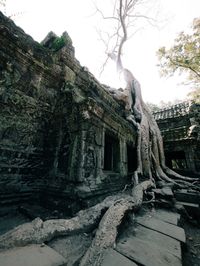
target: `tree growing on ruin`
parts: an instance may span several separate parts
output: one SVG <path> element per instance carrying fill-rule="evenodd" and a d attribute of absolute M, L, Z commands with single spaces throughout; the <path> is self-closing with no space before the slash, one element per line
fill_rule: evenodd
<path fill-rule="evenodd" d="M 143 19 L 150 23 L 155 23 L 155 19 L 141 13 L 139 13 L 141 9 L 139 8 L 147 1 L 139 0 L 115 0 L 113 7 L 112 14 L 105 16 L 100 9 L 96 9 L 102 15 L 103 19 L 110 20 L 115 25 L 112 29 L 112 33 L 107 33 L 107 40 L 103 40 L 107 48 L 107 57 L 106 62 L 110 59 L 115 61 L 118 74 L 122 76 L 126 82 L 126 86 L 123 92 L 115 90 L 114 95 L 115 99 L 123 100 L 125 104 L 126 118 L 133 126 L 137 132 L 137 169 L 134 174 L 134 178 L 137 183 L 140 177 L 155 181 L 156 180 L 162 180 L 173 183 L 177 185 L 181 183 L 186 185 L 190 178 L 184 177 L 174 172 L 166 166 L 162 139 L 161 134 L 156 122 L 147 106 L 143 100 L 142 97 L 140 84 L 131 71 L 124 66 L 122 58 L 125 45 L 133 33 L 132 28 L 136 20 Z"/>
<path fill-rule="evenodd" d="M 162 76 L 171 76 L 176 73 L 183 74 L 187 74 L 187 80 L 190 84 L 192 88 L 190 95 L 195 100 L 200 103 L 200 43 L 200 18 L 193 19 L 193 21 L 190 33 L 181 32 L 174 41 L 174 45 L 168 49 L 166 47 L 162 47 L 157 51 L 158 58 L 160 62 L 159 65 L 160 71 Z"/>
<path fill-rule="evenodd" d="M 123 75 L 126 85 L 125 91 L 114 91 L 114 98 L 124 101 L 126 118 L 131 124 L 137 133 L 137 169 L 134 174 L 134 186 L 129 194 L 122 193 L 108 197 L 96 205 L 85 210 L 78 212 L 76 216 L 69 219 L 59 219 L 42 221 L 39 217 L 29 223 L 24 224 L 8 232 L 0 237 L 0 248 L 9 248 L 15 246 L 22 246 L 33 243 L 42 243 L 59 236 L 76 234 L 80 232 L 87 232 L 92 230 L 96 227 L 98 227 L 91 245 L 81 260 L 79 265 L 83 266 L 90 265 L 101 265 L 103 255 L 106 249 L 114 246 L 118 232 L 118 228 L 128 211 L 136 211 L 141 207 L 143 200 L 144 192 L 154 186 L 156 186 L 156 181 L 161 180 L 172 183 L 174 186 L 181 187 L 189 186 L 196 189 L 200 189 L 192 183 L 190 178 L 181 176 L 166 167 L 165 162 L 162 138 L 158 127 L 149 109 L 142 99 L 140 83 L 136 79 L 131 71 L 124 67 L 122 57 L 124 46 L 128 39 L 130 29 L 136 18 L 144 16 L 138 14 L 136 10 L 137 6 L 144 2 L 143 0 L 115 0 L 113 8 L 113 14 L 105 19 L 110 19 L 116 23 L 115 31 L 109 37 L 110 41 L 114 37 L 115 41 L 113 46 L 107 53 L 107 60 L 111 59 L 115 61 L 118 73 Z M 152 21 L 150 17 L 146 17 L 147 21 Z"/>

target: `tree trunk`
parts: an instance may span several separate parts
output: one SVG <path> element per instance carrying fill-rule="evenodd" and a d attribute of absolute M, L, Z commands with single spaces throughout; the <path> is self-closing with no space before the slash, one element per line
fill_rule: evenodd
<path fill-rule="evenodd" d="M 118 26 L 118 31 L 116 32 L 118 45 L 114 48 L 113 52 L 108 54 L 116 63 L 116 67 L 119 75 L 123 74 L 124 79 L 126 83 L 125 93 L 119 92 L 116 92 L 116 98 L 123 100 L 125 104 L 126 116 L 127 120 L 130 121 L 137 131 L 138 134 L 137 139 L 137 169 L 134 175 L 139 181 L 139 175 L 150 180 L 154 178 L 159 180 L 163 180 L 167 182 L 173 182 L 176 186 L 183 187 L 187 185 L 193 187 L 196 187 L 185 181 L 196 181 L 188 177 L 184 177 L 169 169 L 165 164 L 165 159 L 162 139 L 160 131 L 154 118 L 150 111 L 142 99 L 141 88 L 140 84 L 129 69 L 124 68 L 121 57 L 123 48 L 125 43 L 128 39 L 128 32 L 127 32 L 129 25 L 128 21 L 135 7 L 136 1 L 126 1 L 120 0 L 117 1 L 118 5 L 117 19 L 120 26 Z M 180 181 L 173 180 L 170 178 L 176 179 L 180 179 Z M 129 96 L 124 97 L 126 93 Z M 121 31 L 119 35 L 119 30 Z"/>

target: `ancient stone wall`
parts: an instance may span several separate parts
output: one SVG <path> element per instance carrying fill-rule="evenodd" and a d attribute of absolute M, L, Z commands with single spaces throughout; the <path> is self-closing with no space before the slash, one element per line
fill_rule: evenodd
<path fill-rule="evenodd" d="M 70 38 L 66 32 L 60 37 L 50 32 L 41 44 L 37 43 L 10 20 L 0 13 L 0 106 L 0 198 L 2 204 L 17 203 L 24 201 L 37 199 L 57 209 L 57 204 L 65 209 L 72 209 L 79 201 L 79 205 L 90 204 L 97 196 L 102 197 L 109 193 L 122 189 L 127 180 L 128 172 L 133 170 L 128 165 L 127 148 L 130 155 L 134 157 L 135 133 L 132 127 L 123 117 L 123 106 L 116 102 L 100 83 L 85 68 L 81 66 L 74 56 L 74 49 Z M 105 163 L 105 152 L 109 161 Z M 114 151 L 117 155 L 115 160 L 113 156 Z"/>

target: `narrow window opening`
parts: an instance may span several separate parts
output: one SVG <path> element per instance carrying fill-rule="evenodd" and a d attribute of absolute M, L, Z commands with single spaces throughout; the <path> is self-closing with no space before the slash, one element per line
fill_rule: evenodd
<path fill-rule="evenodd" d="M 69 165 L 70 155 L 71 141 L 69 133 L 67 127 L 65 130 L 66 132 L 63 137 L 61 141 L 61 142 L 58 155 L 58 164 L 57 169 L 58 167 L 59 172 L 66 174 L 68 174 L 68 169 Z"/>
<path fill-rule="evenodd" d="M 109 171 L 118 172 L 119 170 L 119 160 L 120 156 L 119 141 L 117 138 L 107 133 L 105 133 L 104 154 L 104 170 Z"/>

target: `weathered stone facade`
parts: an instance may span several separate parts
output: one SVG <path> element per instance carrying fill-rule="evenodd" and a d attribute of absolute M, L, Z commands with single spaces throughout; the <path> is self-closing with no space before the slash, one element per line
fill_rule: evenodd
<path fill-rule="evenodd" d="M 55 208 L 59 206 L 70 210 L 75 206 L 81 206 L 107 194 L 122 189 L 127 181 L 128 174 L 134 170 L 136 133 L 132 127 L 124 118 L 124 109 L 106 90 L 87 69 L 81 66 L 74 56 L 74 49 L 70 38 L 66 32 L 59 38 L 52 33 L 40 44 L 35 41 L 9 19 L 0 13 L 0 120 L 0 194 L 1 204 L 18 203 L 29 200 L 40 200 Z"/>
<path fill-rule="evenodd" d="M 181 170 L 186 170 L 193 173 L 200 173 L 200 105 L 189 101 L 174 105 L 168 108 L 165 108 L 159 111 L 154 113 L 155 118 L 161 131 L 163 137 L 166 160 L 167 165 L 174 169 Z"/>

